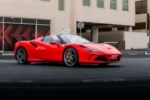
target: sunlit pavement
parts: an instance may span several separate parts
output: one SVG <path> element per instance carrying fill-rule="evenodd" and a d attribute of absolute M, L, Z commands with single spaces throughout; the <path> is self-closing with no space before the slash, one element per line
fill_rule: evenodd
<path fill-rule="evenodd" d="M 115 64 L 111 64 L 107 67 L 102 67 L 95 65 L 84 65 L 73 67 L 67 67 L 62 64 L 41 63 L 33 63 L 29 65 L 20 65 L 13 59 L 15 58 L 11 56 L 11 58 L 7 57 L 3 59 L 3 57 L 0 58 L 0 82 L 9 82 L 13 81 L 18 82 L 33 82 L 39 80 L 41 81 L 46 80 L 67 80 L 69 79 L 74 80 L 87 81 L 91 79 L 101 79 L 106 81 L 107 80 L 117 80 L 124 81 L 126 78 L 145 77 L 145 76 L 150 78 L 150 57 L 146 56 L 140 57 L 136 57 L 134 54 L 134 57 L 123 57 L 122 59 L 122 63 Z"/>

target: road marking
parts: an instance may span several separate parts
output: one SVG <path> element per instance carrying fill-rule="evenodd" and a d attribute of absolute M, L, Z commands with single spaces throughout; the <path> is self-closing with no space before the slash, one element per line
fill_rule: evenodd
<path fill-rule="evenodd" d="M 9 53 L 7 54 L 1 54 L 4 56 L 13 56 L 15 54 Z"/>
<path fill-rule="evenodd" d="M 112 80 L 108 79 L 91 79 L 87 80 L 82 80 L 82 82 L 110 82 Z"/>
<path fill-rule="evenodd" d="M 2 79 L 0 79 L 0 82 L 14 82 L 12 80 Z"/>
<path fill-rule="evenodd" d="M 0 60 L 1 63 L 16 63 L 16 60 Z"/>
<path fill-rule="evenodd" d="M 110 80 L 117 82 L 121 81 L 125 81 L 125 79 L 121 78 L 114 78 Z"/>
<path fill-rule="evenodd" d="M 16 82 L 23 83 L 32 83 L 34 81 L 32 80 L 20 80 L 22 81 L 18 81 Z"/>

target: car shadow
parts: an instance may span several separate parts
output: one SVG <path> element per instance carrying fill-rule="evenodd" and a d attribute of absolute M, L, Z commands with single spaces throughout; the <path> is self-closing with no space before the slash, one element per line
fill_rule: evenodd
<path fill-rule="evenodd" d="M 38 63 L 40 62 L 36 63 L 32 63 L 27 65 L 30 66 L 41 66 L 50 67 L 48 66 L 55 67 L 60 67 L 73 68 L 114 68 L 121 67 L 121 65 L 113 64 L 115 65 L 111 64 L 107 66 L 100 66 L 95 64 L 95 65 L 84 64 L 72 67 L 68 67 L 64 64 L 60 63 L 51 63 L 47 62 L 49 63 L 42 62 Z"/>
<path fill-rule="evenodd" d="M 79 65 L 81 66 L 77 66 L 75 67 L 82 68 L 113 68 L 122 67 L 119 65 L 111 65 L 105 66 L 93 65 Z"/>

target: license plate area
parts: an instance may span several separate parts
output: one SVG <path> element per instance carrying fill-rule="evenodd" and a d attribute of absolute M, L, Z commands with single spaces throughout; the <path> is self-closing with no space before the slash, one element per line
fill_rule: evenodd
<path fill-rule="evenodd" d="M 113 55 L 107 59 L 110 61 L 108 62 L 113 63 L 118 62 L 118 55 Z"/>
<path fill-rule="evenodd" d="M 118 55 L 113 55 L 112 54 L 111 59 L 117 59 L 118 57 Z"/>

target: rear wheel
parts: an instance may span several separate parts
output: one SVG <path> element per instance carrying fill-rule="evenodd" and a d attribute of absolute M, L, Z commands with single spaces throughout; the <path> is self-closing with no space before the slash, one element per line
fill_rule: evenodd
<path fill-rule="evenodd" d="M 29 64 L 29 61 L 28 63 L 27 58 L 28 56 L 26 51 L 25 48 L 22 47 L 18 49 L 16 53 L 16 59 L 19 64 Z"/>
<path fill-rule="evenodd" d="M 71 47 L 68 48 L 64 51 L 63 58 L 64 63 L 69 67 L 77 66 L 79 63 L 79 59 L 77 51 L 73 48 Z"/>

